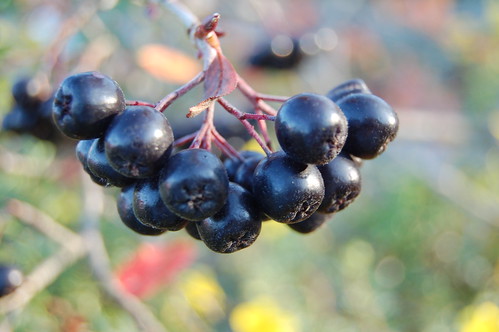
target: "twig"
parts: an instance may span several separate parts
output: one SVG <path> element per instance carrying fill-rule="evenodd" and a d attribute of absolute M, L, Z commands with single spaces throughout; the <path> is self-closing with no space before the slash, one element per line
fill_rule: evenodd
<path fill-rule="evenodd" d="M 237 117 L 245 127 L 249 133 L 257 142 L 262 148 L 267 155 L 270 155 L 272 152 L 264 141 L 256 131 L 254 127 L 247 120 L 243 118 L 243 113 L 236 108 L 223 98 L 219 98 L 218 103 L 223 107 L 230 113 Z"/>
<path fill-rule="evenodd" d="M 205 76 L 205 71 L 199 73 L 192 79 L 187 83 L 167 95 L 155 105 L 156 109 L 161 112 L 165 111 L 167 107 L 177 99 L 192 89 L 203 81 Z"/>
<path fill-rule="evenodd" d="M 7 204 L 6 209 L 9 214 L 17 218 L 24 223 L 36 229 L 62 246 L 65 247 L 79 241 L 81 242 L 81 237 L 77 234 L 71 231 L 40 210 L 29 204 L 12 198 Z"/>
<path fill-rule="evenodd" d="M 121 287 L 118 281 L 114 276 L 110 267 L 109 259 L 102 236 L 99 230 L 98 224 L 103 207 L 103 196 L 102 189 L 91 182 L 87 175 L 82 172 L 83 184 L 83 209 L 81 219 L 83 226 L 82 233 L 88 252 L 89 263 L 103 290 L 119 305 L 131 315 L 141 330 L 149 332 L 168 332 L 152 313 L 147 306 L 134 296 L 124 291 Z"/>
<path fill-rule="evenodd" d="M 11 200 L 7 206 L 7 211 L 24 223 L 35 228 L 62 246 L 60 250 L 37 266 L 25 279 L 20 287 L 14 292 L 0 299 L 0 313 L 8 313 L 21 308 L 31 301 L 31 299 L 53 282 L 58 276 L 70 266 L 85 255 L 86 249 L 81 237 L 71 231 L 58 223 L 41 211 L 27 203 L 16 200 Z"/>

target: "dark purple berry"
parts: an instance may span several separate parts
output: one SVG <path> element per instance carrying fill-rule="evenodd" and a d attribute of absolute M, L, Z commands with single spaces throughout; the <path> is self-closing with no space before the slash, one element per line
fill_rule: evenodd
<path fill-rule="evenodd" d="M 24 279 L 23 273 L 17 268 L 13 266 L 5 265 L 0 265 L 0 298 L 11 293 L 18 287 L 21 285 Z"/>
<path fill-rule="evenodd" d="M 260 212 L 252 195 L 246 190 L 237 184 L 230 183 L 227 201 L 223 208 L 213 216 L 197 223 L 197 228 L 201 238 L 208 248 L 216 252 L 223 253 L 231 253 L 245 248 L 254 243 L 260 232 L 261 226 Z"/>
<path fill-rule="evenodd" d="M 185 229 L 188 234 L 193 238 L 197 240 L 201 240 L 197 227 L 197 222 L 190 222 L 186 224 Z"/>
<path fill-rule="evenodd" d="M 53 115 L 54 121 L 57 126 L 63 133 L 69 137 L 77 139 L 88 139 L 101 137 L 104 133 L 115 115 L 123 111 L 125 107 L 125 99 L 122 91 L 116 82 L 107 76 L 97 72 L 86 72 L 70 76 L 63 81 L 56 93 L 53 108 Z"/>
<path fill-rule="evenodd" d="M 372 159 L 385 151 L 387 144 L 394 139 L 398 131 L 399 123 L 397 115 L 389 104 L 382 99 L 372 94 L 358 93 L 356 94 L 351 94 L 343 98 L 338 102 L 338 106 L 342 109 L 348 121 L 348 137 L 344 147 L 345 152 L 364 159 Z"/>
<path fill-rule="evenodd" d="M 110 165 L 105 153 L 104 142 L 104 138 L 94 139 L 92 145 L 88 153 L 87 160 L 87 165 L 90 172 L 92 174 L 99 178 L 107 180 L 105 186 L 109 186 L 124 187 L 131 184 L 135 180 L 119 173 Z"/>
<path fill-rule="evenodd" d="M 188 220 L 195 221 L 200 221 L 213 215 L 223 207 L 227 198 L 228 190 L 228 178 L 224 167 L 220 159 L 210 152 L 203 149 L 190 149 L 181 151 L 174 155 L 169 159 L 167 164 L 162 170 L 160 174 L 159 189 L 161 197 L 169 209 L 176 214 Z"/>
<path fill-rule="evenodd" d="M 365 82 L 361 79 L 352 79 L 342 83 L 331 90 L 327 93 L 327 97 L 336 103 L 341 99 L 346 96 L 355 93 L 365 93 L 370 94 L 371 92 Z"/>
<path fill-rule="evenodd" d="M 134 213 L 133 208 L 133 197 L 135 189 L 135 183 L 122 189 L 119 196 L 117 200 L 117 207 L 120 218 L 125 225 L 132 230 L 137 233 L 143 235 L 155 236 L 166 232 L 166 230 L 152 227 L 147 225 L 142 224 L 137 218 Z"/>
<path fill-rule="evenodd" d="M 99 185 L 104 186 L 108 185 L 108 180 L 103 178 L 99 177 L 92 173 L 88 166 L 88 156 L 90 149 L 93 144 L 98 139 L 91 139 L 89 140 L 82 140 L 77 143 L 76 148 L 76 155 L 82 166 L 84 171 L 89 175 L 93 182 Z"/>
<path fill-rule="evenodd" d="M 306 93 L 293 96 L 281 105 L 276 117 L 275 124 L 275 129 L 277 138 L 282 149 L 291 157 L 297 161 L 309 164 L 325 164 L 333 159 L 342 149 L 346 139 L 348 130 L 347 121 L 340 108 L 327 97 L 315 94 Z"/>
<path fill-rule="evenodd" d="M 264 157 L 263 154 L 255 157 L 250 157 L 244 160 L 244 161 L 238 168 L 234 177 L 233 183 L 234 182 L 240 185 L 247 190 L 252 191 L 253 178 L 253 174 L 255 169 L 258 164 Z"/>
<path fill-rule="evenodd" d="M 324 198 L 318 210 L 327 213 L 337 212 L 345 208 L 354 201 L 361 191 L 361 178 L 359 169 L 352 160 L 340 154 L 332 161 L 326 165 L 318 166 L 324 181 L 325 193 Z"/>
<path fill-rule="evenodd" d="M 312 232 L 321 227 L 324 223 L 332 218 L 333 214 L 325 214 L 316 212 L 308 218 L 302 221 L 297 223 L 289 224 L 287 225 L 295 231 L 303 234 L 307 234 Z"/>
<path fill-rule="evenodd" d="M 128 177 L 137 178 L 145 178 L 153 176 L 157 173 L 171 153 L 173 140 L 173 134 L 169 122 L 163 114 L 153 108 L 145 106 L 130 106 L 125 109 L 125 111 L 115 117 L 111 123 L 105 136 L 105 149 L 108 160 L 112 167 L 120 173 Z"/>
<path fill-rule="evenodd" d="M 240 151 L 240 155 L 243 159 L 233 158 L 228 158 L 224 161 L 224 165 L 225 167 L 230 181 L 234 181 L 234 178 L 238 168 L 244 161 L 245 160 L 251 157 L 257 157 L 261 156 L 262 158 L 265 156 L 260 153 L 255 151 L 247 150 L 243 150 L 245 151 Z"/>
<path fill-rule="evenodd" d="M 321 203 L 324 196 L 324 185 L 322 177 L 318 169 L 315 165 L 309 165 L 297 162 L 281 151 L 273 154 L 261 161 L 256 168 L 253 177 L 253 195 L 257 198 L 259 205 L 264 213 L 269 217 L 279 222 L 286 223 L 295 223 L 306 219 L 312 215 L 317 209 Z"/>
<path fill-rule="evenodd" d="M 183 228 L 188 222 L 188 221 L 171 212 L 166 206 L 159 195 L 158 186 L 158 177 L 138 181 L 136 185 L 133 200 L 133 206 L 134 214 L 141 223 L 156 228 L 165 229 L 171 231 L 177 231 Z"/>

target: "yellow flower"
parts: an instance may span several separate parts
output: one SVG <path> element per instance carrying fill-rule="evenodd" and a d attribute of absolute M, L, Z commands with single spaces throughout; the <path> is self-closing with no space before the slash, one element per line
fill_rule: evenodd
<path fill-rule="evenodd" d="M 499 307 L 495 304 L 491 302 L 485 302 L 475 307 L 468 307 L 464 310 L 463 315 L 463 322 L 461 326 L 460 332 L 499 332 Z"/>
<path fill-rule="evenodd" d="M 217 281 L 214 275 L 208 271 L 192 271 L 183 278 L 181 284 L 181 288 L 190 306 L 201 316 L 212 321 L 216 321 L 224 316 L 225 304 L 226 297 L 224 291 Z"/>
<path fill-rule="evenodd" d="M 230 324 L 234 332 L 294 332 L 298 331 L 295 317 L 289 313 L 282 310 L 275 301 L 267 297 L 262 297 L 254 300 L 237 305 L 232 312 L 230 316 Z"/>

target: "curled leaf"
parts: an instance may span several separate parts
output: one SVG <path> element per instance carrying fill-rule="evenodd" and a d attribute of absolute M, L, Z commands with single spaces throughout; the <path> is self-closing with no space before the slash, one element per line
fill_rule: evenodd
<path fill-rule="evenodd" d="M 229 94 L 237 87 L 237 75 L 236 71 L 230 62 L 222 53 L 218 52 L 216 56 L 207 69 L 205 73 L 204 87 L 205 91 L 204 95 L 205 99 L 196 105 L 190 108 L 187 117 L 193 117 L 199 114 L 219 98 Z"/>

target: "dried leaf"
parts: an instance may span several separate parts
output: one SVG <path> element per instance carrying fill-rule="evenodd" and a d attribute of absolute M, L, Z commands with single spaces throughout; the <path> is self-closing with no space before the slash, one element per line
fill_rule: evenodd
<path fill-rule="evenodd" d="M 183 84 L 187 82 L 195 76 L 202 70 L 202 66 L 196 59 L 177 50 L 166 47 L 166 46 L 154 44 L 149 44 L 140 48 L 137 53 L 137 61 L 140 66 L 154 76 L 161 80 L 176 84 Z"/>
<path fill-rule="evenodd" d="M 196 105 L 190 108 L 187 117 L 190 118 L 196 116 L 206 109 L 212 103 L 217 99 L 231 93 L 237 86 L 237 74 L 234 68 L 228 59 L 224 55 L 219 52 L 206 71 L 205 75 L 204 86 L 205 91 L 204 95 L 205 99 Z"/>
<path fill-rule="evenodd" d="M 231 93 L 237 86 L 237 74 L 234 68 L 228 59 L 222 54 L 219 52 L 206 71 L 204 84 L 205 88 L 205 99 L 213 98 L 217 98 Z"/>

